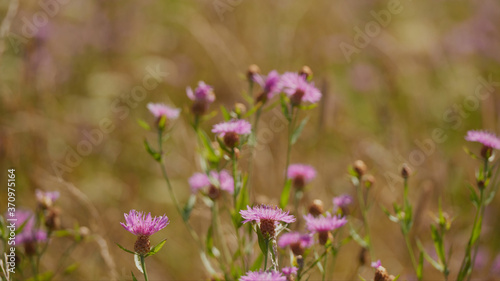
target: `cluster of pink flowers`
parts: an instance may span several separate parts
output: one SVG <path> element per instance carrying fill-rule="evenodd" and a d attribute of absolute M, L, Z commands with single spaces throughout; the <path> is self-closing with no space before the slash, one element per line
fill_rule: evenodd
<path fill-rule="evenodd" d="M 312 166 L 303 164 L 293 164 L 288 167 L 287 174 L 287 178 L 291 179 L 294 187 L 298 189 L 302 189 L 302 188 L 316 177 L 316 171 Z"/>
<path fill-rule="evenodd" d="M 219 194 L 219 190 L 225 191 L 230 194 L 234 194 L 234 181 L 232 176 L 225 170 L 221 170 L 220 172 L 214 171 L 210 171 L 208 175 L 201 173 L 195 173 L 189 180 L 189 184 L 193 193 L 195 193 L 202 189 L 206 189 L 207 194 L 210 198 L 214 199 L 218 198 Z"/>

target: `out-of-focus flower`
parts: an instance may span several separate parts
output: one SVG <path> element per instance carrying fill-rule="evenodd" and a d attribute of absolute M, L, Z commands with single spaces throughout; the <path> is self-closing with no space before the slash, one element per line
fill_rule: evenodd
<path fill-rule="evenodd" d="M 281 92 L 280 81 L 280 77 L 279 73 L 275 70 L 269 72 L 267 76 L 255 75 L 253 77 L 254 81 L 260 85 L 262 87 L 263 91 L 257 98 L 257 102 L 261 101 L 265 102 Z"/>
<path fill-rule="evenodd" d="M 265 272 L 261 271 L 255 272 L 250 271 L 246 273 L 246 275 L 240 277 L 239 281 L 286 281 L 286 277 L 281 274 L 280 272 L 276 271 L 271 271 Z"/>
<path fill-rule="evenodd" d="M 21 232 L 16 235 L 14 239 L 16 246 L 24 245 L 25 253 L 30 256 L 36 254 L 36 242 L 45 242 L 48 237 L 47 232 L 43 230 L 35 228 L 35 214 L 28 210 L 16 210 L 15 214 L 16 224 L 19 227 L 23 226 Z"/>
<path fill-rule="evenodd" d="M 371 267 L 376 269 L 377 268 L 381 266 L 381 261 L 379 260 L 376 261 L 371 263 Z"/>
<path fill-rule="evenodd" d="M 232 120 L 232 121 L 220 123 L 213 126 L 212 132 L 218 134 L 224 141 L 225 145 L 233 149 L 237 144 L 241 135 L 246 135 L 251 133 L 251 124 L 244 120 Z"/>
<path fill-rule="evenodd" d="M 192 191 L 194 193 L 201 189 L 207 188 L 208 190 L 207 194 L 213 199 L 216 199 L 220 193 L 219 190 L 225 191 L 233 195 L 234 189 L 234 181 L 232 176 L 225 170 L 221 170 L 220 172 L 214 171 L 210 171 L 209 176 L 205 174 L 201 173 L 196 173 L 189 179 L 189 183 Z"/>
<path fill-rule="evenodd" d="M 296 275 L 298 271 L 298 268 L 296 267 L 283 267 L 282 269 L 282 273 L 284 274 L 288 281 L 294 280 L 293 276 L 291 275 Z"/>
<path fill-rule="evenodd" d="M 278 241 L 278 246 L 282 248 L 284 248 L 289 245 L 294 255 L 301 255 L 303 254 L 305 249 L 310 247 L 312 246 L 314 242 L 311 236 L 306 234 L 302 234 L 298 232 L 292 232 L 288 233 L 285 233 L 281 235 Z"/>
<path fill-rule="evenodd" d="M 293 184 L 295 188 L 300 189 L 298 190 L 303 189 L 304 186 L 311 181 L 316 177 L 316 171 L 313 167 L 309 165 L 299 164 L 293 164 L 288 167 L 287 176 L 290 179 L 292 179 Z"/>
<path fill-rule="evenodd" d="M 45 192 L 41 190 L 38 189 L 34 192 L 36 193 L 36 197 L 38 204 L 42 209 L 46 209 L 51 207 L 58 198 L 59 198 L 60 194 L 58 191 L 49 192 Z"/>
<path fill-rule="evenodd" d="M 315 217 L 309 214 L 303 218 L 306 220 L 306 228 L 312 233 L 318 233 L 319 237 L 319 241 L 321 245 L 325 245 L 329 238 L 330 232 L 336 229 L 341 227 L 347 223 L 347 219 L 343 217 L 337 216 L 333 216 L 329 213 L 326 213 L 326 216 L 321 216 Z"/>
<path fill-rule="evenodd" d="M 464 138 L 468 141 L 473 142 L 478 142 L 484 145 L 485 146 L 496 149 L 500 149 L 500 138 L 493 134 L 488 132 L 471 130 L 467 132 L 467 136 Z"/>
<path fill-rule="evenodd" d="M 321 99 L 322 95 L 320 91 L 312 84 L 307 81 L 305 77 L 300 75 L 296 73 L 287 72 L 281 76 L 280 84 L 282 88 L 285 93 L 290 99 L 292 105 L 297 106 L 301 104 L 301 102 L 317 103 Z"/>
<path fill-rule="evenodd" d="M 150 245 L 149 236 L 155 233 L 164 228 L 169 224 L 169 218 L 165 215 L 161 216 L 152 218 L 150 213 L 146 214 L 135 210 L 131 210 L 128 214 L 124 214 L 125 219 L 125 223 L 120 223 L 126 230 L 137 236 L 137 240 L 134 247 L 135 252 L 141 255 L 147 254 L 150 250 Z"/>
<path fill-rule="evenodd" d="M 316 217 L 320 215 L 324 212 L 324 207 L 323 202 L 319 199 L 315 199 L 311 205 L 310 206 L 308 212 L 309 210 L 309 214 L 314 215 L 312 216 Z"/>
<path fill-rule="evenodd" d="M 194 91 L 189 87 L 186 88 L 187 95 L 193 102 L 192 108 L 192 112 L 196 115 L 201 115 L 205 114 L 208 109 L 208 106 L 215 101 L 215 95 L 211 86 L 202 81 L 199 81 L 198 86 Z"/>
<path fill-rule="evenodd" d="M 180 109 L 174 108 L 164 104 L 160 103 L 150 103 L 146 106 L 152 114 L 157 118 L 159 118 L 165 116 L 167 119 L 172 120 L 177 119 L 180 113 Z"/>
<path fill-rule="evenodd" d="M 351 204 L 353 200 L 351 196 L 346 194 L 344 194 L 333 198 L 333 204 L 335 207 L 342 208 L 346 207 Z"/>
<path fill-rule="evenodd" d="M 267 238 L 274 238 L 276 233 L 275 230 L 277 225 L 281 222 L 286 223 L 291 223 L 296 221 L 295 217 L 288 212 L 284 212 L 281 208 L 264 205 L 259 205 L 252 208 L 249 206 L 247 206 L 247 210 L 241 210 L 240 213 L 245 220 L 243 223 L 253 221 L 259 224 L 262 234 Z"/>

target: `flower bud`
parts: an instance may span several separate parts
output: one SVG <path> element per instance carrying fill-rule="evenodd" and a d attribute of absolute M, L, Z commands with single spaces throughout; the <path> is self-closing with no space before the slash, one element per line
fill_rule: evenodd
<path fill-rule="evenodd" d="M 245 105 L 241 103 L 236 103 L 234 109 L 234 111 L 238 117 L 239 118 L 246 114 L 247 110 Z"/>
<path fill-rule="evenodd" d="M 260 69 L 258 65 L 255 64 L 251 64 L 248 68 L 247 74 L 247 78 L 250 83 L 253 83 L 253 77 L 258 74 L 260 73 Z"/>
<path fill-rule="evenodd" d="M 353 168 L 356 173 L 358 177 L 359 178 L 360 178 L 366 173 L 367 169 L 367 167 L 365 163 L 361 160 L 356 160 L 353 165 Z"/>
<path fill-rule="evenodd" d="M 302 99 L 305 94 L 302 90 L 298 89 L 290 98 L 290 101 L 292 106 L 299 106 L 301 103 Z"/>
<path fill-rule="evenodd" d="M 47 228 L 51 231 L 53 231 L 59 229 L 60 229 L 61 223 L 59 213 L 60 215 L 60 209 L 58 208 L 53 208 L 50 208 L 47 215 L 45 219 L 45 224 Z"/>
<path fill-rule="evenodd" d="M 214 201 L 219 198 L 221 193 L 219 188 L 215 187 L 214 185 L 210 185 L 209 189 L 208 190 L 208 197 Z"/>
<path fill-rule="evenodd" d="M 366 253 L 367 255 L 367 250 L 364 246 L 363 249 L 362 247 L 359 253 L 358 260 L 360 266 L 362 266 L 366 264 L 366 258 L 367 260 Z"/>
<path fill-rule="evenodd" d="M 405 179 L 406 179 L 410 176 L 411 172 L 411 170 L 409 166 L 405 163 L 406 164 L 403 164 L 401 171 L 401 176 Z"/>
<path fill-rule="evenodd" d="M 151 247 L 150 243 L 149 236 L 145 235 L 140 235 L 138 236 L 134 246 L 134 250 L 137 254 L 141 255 L 145 255 L 150 252 Z"/>
<path fill-rule="evenodd" d="M 482 149 L 481 150 L 481 156 L 486 159 L 489 159 L 492 155 L 493 149 L 491 147 L 483 145 Z"/>
<path fill-rule="evenodd" d="M 325 245 L 329 240 L 332 241 L 333 239 L 333 238 L 332 234 L 328 231 L 322 231 L 318 233 L 318 238 L 320 246 L 321 245 Z"/>
<path fill-rule="evenodd" d="M 310 80 L 312 78 L 313 74 L 313 73 L 310 67 L 305 65 L 304 65 L 299 72 L 299 75 L 304 76 L 306 80 Z"/>
<path fill-rule="evenodd" d="M 229 132 L 225 134 L 223 138 L 224 143 L 227 147 L 232 148 L 236 147 L 239 141 L 239 136 L 237 133 L 233 132 Z"/>
<path fill-rule="evenodd" d="M 380 267 L 377 267 L 375 272 L 374 281 L 390 281 L 392 280 L 387 271 L 383 266 L 378 266 Z"/>
<path fill-rule="evenodd" d="M 365 185 L 367 188 L 371 188 L 374 184 L 376 180 L 375 179 L 373 175 L 369 174 L 367 174 L 364 178 Z"/>
<path fill-rule="evenodd" d="M 324 212 L 323 202 L 321 200 L 317 199 L 315 199 L 309 208 L 309 213 L 315 217 L 316 217 L 320 215 Z"/>

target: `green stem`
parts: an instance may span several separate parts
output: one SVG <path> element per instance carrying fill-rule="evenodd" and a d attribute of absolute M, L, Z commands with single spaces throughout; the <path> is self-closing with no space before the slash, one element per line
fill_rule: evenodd
<path fill-rule="evenodd" d="M 140 255 L 141 266 L 142 268 L 145 280 L 146 281 L 148 281 L 147 270 L 146 272 L 145 257 L 142 255 Z"/>
<path fill-rule="evenodd" d="M 240 190 L 238 181 L 237 172 L 237 163 L 236 154 L 234 148 L 233 148 L 231 153 L 232 171 L 234 184 L 233 201 L 235 211 L 237 211 L 237 198 L 239 194 Z"/>
<path fill-rule="evenodd" d="M 290 162 L 290 158 L 292 145 L 292 138 L 295 125 L 298 114 L 298 109 L 296 113 L 294 105 L 291 108 L 291 115 L 292 115 L 290 123 L 289 121 L 288 132 L 287 151 L 286 162 L 285 173 L 285 177 L 283 186 L 287 186 L 286 185 L 288 178 L 288 173 L 287 173 Z"/>
<path fill-rule="evenodd" d="M 358 178 L 358 183 L 356 184 L 356 188 L 358 199 L 363 220 L 364 227 L 365 229 L 366 237 L 365 241 L 366 241 L 371 260 L 374 261 L 374 254 L 372 250 L 372 245 L 371 240 L 370 229 L 368 224 L 367 213 L 365 202 L 363 194 L 363 191 L 361 187 L 361 178 Z"/>
<path fill-rule="evenodd" d="M 32 266 L 33 273 L 34 279 L 36 281 L 38 281 L 38 271 L 34 257 L 30 257 L 30 262 Z"/>
<path fill-rule="evenodd" d="M 322 281 L 326 280 L 325 279 L 327 266 L 327 259 L 328 255 L 327 254 L 324 255 L 323 266 Z M 325 247 L 325 254 L 327 251 L 327 250 Z"/>
<path fill-rule="evenodd" d="M 212 207 L 212 224 L 214 232 L 215 233 L 217 233 L 218 238 L 222 240 L 218 241 L 222 246 L 223 254 L 226 260 L 226 264 L 232 266 L 233 264 L 229 250 L 227 246 L 227 243 L 224 243 L 223 234 L 220 227 L 219 226 L 219 218 L 218 213 L 217 202 L 214 201 Z M 214 240 L 215 242 L 215 237 Z"/>
<path fill-rule="evenodd" d="M 410 241 L 409 236 L 407 233 L 403 233 L 404 235 L 407 248 L 412 262 L 412 265 L 415 271 L 415 273 L 417 273 L 418 267 L 418 265 L 415 259 L 415 257 L 413 249 Z"/>
<path fill-rule="evenodd" d="M 264 262 L 264 271 L 266 271 L 267 267 L 267 263 L 269 251 L 269 239 L 265 239 L 266 250 L 264 254 L 265 255 Z"/>
<path fill-rule="evenodd" d="M 325 252 L 320 256 L 313 261 L 304 272 L 301 273 L 301 276 L 305 274 L 310 270 L 319 262 L 323 259 L 325 255 L 327 255 L 329 251 L 331 248 L 331 246 L 329 246 L 325 248 Z"/>
<path fill-rule="evenodd" d="M 404 222 L 403 220 L 404 225 L 405 226 L 401 225 L 402 229 L 403 237 L 404 235 L 406 245 L 409 253 L 414 271 L 415 271 L 416 274 L 418 270 L 418 266 L 411 243 L 409 235 L 410 230 L 411 226 L 411 221 L 407 221 L 407 217 L 410 214 L 406 211 L 408 211 L 410 207 L 409 198 L 408 193 L 409 195 L 408 180 L 406 177 L 404 180 L 403 208 L 404 216 Z"/>

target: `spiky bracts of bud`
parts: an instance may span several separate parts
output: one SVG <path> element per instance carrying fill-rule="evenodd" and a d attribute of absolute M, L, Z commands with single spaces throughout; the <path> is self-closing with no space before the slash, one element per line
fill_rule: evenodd
<path fill-rule="evenodd" d="M 148 235 L 139 235 L 134 245 L 134 250 L 137 254 L 142 255 L 146 255 L 151 250 L 151 246 L 150 242 L 149 237 Z"/>
<path fill-rule="evenodd" d="M 401 170 L 401 176 L 405 179 L 409 178 L 409 177 L 411 173 L 412 172 L 410 168 L 407 164 L 403 164 Z"/>
<path fill-rule="evenodd" d="M 290 212 L 285 212 L 281 209 L 275 206 L 259 205 L 252 208 L 249 206 L 247 206 L 247 210 L 241 210 L 240 213 L 245 220 L 243 223 L 251 222 L 252 221 L 258 223 L 261 231 L 265 238 L 275 238 L 275 234 L 276 226 L 280 223 L 290 223 L 295 222 L 296 218 L 288 213 Z"/>

